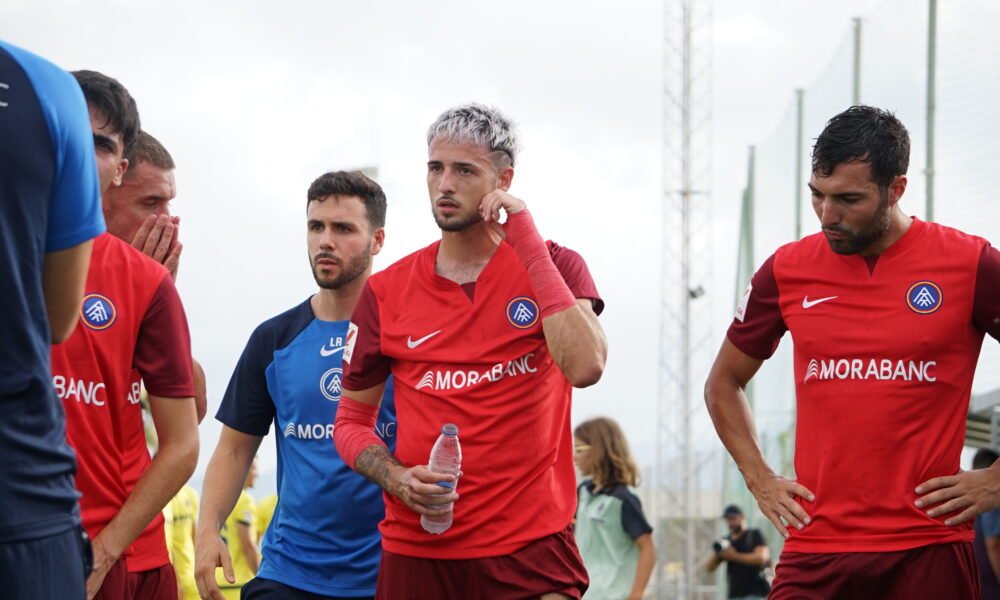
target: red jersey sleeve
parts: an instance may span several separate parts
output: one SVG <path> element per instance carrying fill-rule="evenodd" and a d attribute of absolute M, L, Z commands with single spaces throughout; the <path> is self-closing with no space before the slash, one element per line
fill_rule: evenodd
<path fill-rule="evenodd" d="M 182 303 L 171 278 L 165 275 L 149 303 L 141 325 L 134 355 L 134 366 L 140 373 L 146 388 L 151 395 L 170 398 L 186 398 L 194 396 L 191 343 L 188 325 Z"/>
<path fill-rule="evenodd" d="M 987 244 L 981 254 L 978 266 L 975 288 L 973 310 L 973 322 L 976 327 L 984 331 L 996 340 L 1000 340 L 1000 251 Z"/>
<path fill-rule="evenodd" d="M 578 299 L 588 298 L 592 301 L 595 314 L 600 315 L 604 308 L 604 302 L 597 290 L 596 285 L 583 258 L 576 252 L 550 241 L 548 243 L 551 256 L 554 263 L 574 297 Z"/>
<path fill-rule="evenodd" d="M 369 283 L 366 282 L 352 315 L 350 329 L 348 333 L 348 346 L 344 354 L 344 375 L 343 384 L 346 389 L 355 390 L 364 390 L 384 382 L 389 376 L 391 372 L 390 360 L 381 353 L 380 340 L 380 324 L 378 300 Z M 354 341 L 350 340 L 352 329 L 354 333 Z"/>
<path fill-rule="evenodd" d="M 748 288 L 737 310 L 737 314 L 729 328 L 727 335 L 730 342 L 745 354 L 760 360 L 766 360 L 772 356 L 787 328 L 780 311 L 779 300 L 779 292 L 774 273 L 774 254 L 765 261 L 754 275 Z"/>

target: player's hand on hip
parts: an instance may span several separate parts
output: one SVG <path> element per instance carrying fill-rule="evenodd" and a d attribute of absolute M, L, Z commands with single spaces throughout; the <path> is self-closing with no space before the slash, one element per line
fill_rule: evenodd
<path fill-rule="evenodd" d="M 811 519 L 801 505 L 796 500 L 796 496 L 812 503 L 815 499 L 814 494 L 804 486 L 794 481 L 770 472 L 754 478 L 747 478 L 747 484 L 749 489 L 754 496 L 762 512 L 772 523 L 781 535 L 786 539 L 789 535 L 788 527 L 792 526 L 800 530 L 810 523 Z"/>
<path fill-rule="evenodd" d="M 86 586 L 87 600 L 92 600 L 100 590 L 107 575 L 117 560 L 115 557 L 108 553 L 99 535 L 92 541 L 93 563 L 92 570 L 86 582 Z"/>
<path fill-rule="evenodd" d="M 943 522 L 948 526 L 955 526 L 968 521 L 983 513 L 1000 507 L 1000 468 L 991 467 L 984 469 L 960 472 L 956 475 L 933 478 L 920 484 L 915 491 L 920 496 L 915 503 L 918 508 L 926 508 L 927 515 L 935 518 L 943 515 L 954 514 Z"/>
<path fill-rule="evenodd" d="M 225 599 L 216 582 L 216 568 L 222 567 L 225 579 L 230 583 L 235 583 L 235 577 L 229 552 L 221 537 L 216 534 L 212 534 L 205 536 L 199 536 L 196 545 L 195 572 L 195 581 L 200 599 L 223 600 Z"/>
<path fill-rule="evenodd" d="M 426 465 L 420 465 L 397 471 L 393 478 L 392 493 L 418 514 L 432 516 L 439 516 L 447 513 L 450 507 L 448 505 L 458 500 L 458 495 L 453 488 L 458 479 L 451 475 L 432 472 Z M 448 482 L 453 484 L 452 488 L 441 486 L 438 482 Z"/>

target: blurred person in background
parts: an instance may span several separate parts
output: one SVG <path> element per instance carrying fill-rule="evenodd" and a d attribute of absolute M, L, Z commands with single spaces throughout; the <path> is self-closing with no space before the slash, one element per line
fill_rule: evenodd
<path fill-rule="evenodd" d="M 813 207 L 823 231 L 781 247 L 759 267 L 743 297 L 705 385 L 706 403 L 714 425 L 766 517 L 786 539 L 769 598 L 847 597 L 864 588 L 869 596 L 887 599 L 979 598 L 979 583 L 973 547 L 972 518 L 1000 505 L 1000 467 L 962 472 L 960 462 L 974 373 L 985 333 L 1000 340 L 1000 253 L 984 239 L 906 215 L 900 203 L 907 186 L 910 140 L 905 126 L 890 112 L 870 106 L 854 106 L 830 119 L 813 146 L 810 186 Z M 772 355 L 785 331 L 792 332 L 796 399 L 795 481 L 772 471 L 758 443 L 745 387 L 766 359 Z"/>
<path fill-rule="evenodd" d="M 978 568 L 981 591 L 983 600 L 1000 600 L 1000 552 L 1000 509 L 993 509 L 977 516 L 974 523 L 975 538 L 974 546 Z M 979 449 L 974 456 L 972 466 L 976 470 L 990 468 L 1000 457 L 996 452 L 990 449 Z"/>
<path fill-rule="evenodd" d="M 258 576 L 243 588 L 244 600 L 343 598 L 373 598 L 381 549 L 378 522 L 385 516 L 381 489 L 350 469 L 331 445 L 342 385 L 342 358 L 352 334 L 348 321 L 372 268 L 372 257 L 381 251 L 385 235 L 386 197 L 379 185 L 359 171 L 338 171 L 320 175 L 308 188 L 305 220 L 308 263 L 318 290 L 304 302 L 261 324 L 253 332 L 239 360 L 216 417 L 224 426 L 206 473 L 196 547 L 196 577 L 202 597 L 220 599 L 215 573 L 219 566 L 224 574 L 232 575 L 228 550 L 218 541 L 221 522 L 231 511 L 254 454 L 273 423 L 276 434 L 278 505 L 262 542 L 262 561 Z M 386 386 L 378 419 L 373 426 L 379 439 L 394 448 L 396 431 L 392 384 Z"/>
<path fill-rule="evenodd" d="M 194 564 L 195 558 L 194 543 L 199 502 L 197 491 L 189 484 L 185 484 L 164 510 L 166 538 L 171 561 L 175 571 L 178 585 L 178 599 L 183 600 L 199 600 L 194 577 Z"/>
<path fill-rule="evenodd" d="M 626 439 L 617 422 L 608 418 L 595 418 L 583 422 L 574 429 L 574 461 L 581 474 L 586 478 L 578 487 L 578 501 L 574 531 L 577 543 L 591 582 L 584 598 L 598 600 L 626 599 L 635 600 L 642 598 L 656 562 L 656 550 L 651 536 L 652 531 L 633 488 L 638 485 L 639 471 L 632 456 Z"/>
<path fill-rule="evenodd" d="M 86 104 L 77 83 L 69 74 L 39 56 L 0 40 L 0 279 L 5 287 L 0 299 L 0 408 L 5 416 L 0 420 L 0 573 L 4 597 L 13 600 L 77 600 L 85 596 L 85 584 L 89 571 L 89 544 L 83 531 L 74 480 L 76 461 L 66 439 L 66 418 L 54 388 L 50 365 L 50 345 L 70 338 L 76 327 L 94 238 L 105 230 L 92 137 Z"/>
<path fill-rule="evenodd" d="M 257 574 L 260 564 L 260 556 L 257 549 L 256 504 L 253 497 L 248 491 L 254 485 L 257 475 L 257 463 L 256 458 L 252 463 L 240 495 L 232 512 L 225 521 L 221 531 L 221 539 L 225 544 L 232 561 L 232 568 L 235 581 L 229 582 L 222 571 L 216 571 L 218 585 L 223 597 L 228 600 L 239 600 L 241 596 L 240 590 Z"/>
<path fill-rule="evenodd" d="M 269 494 L 260 500 L 257 505 L 257 524 L 258 546 L 262 545 L 264 537 L 271 523 L 278 500 L 277 494 Z"/>
<path fill-rule="evenodd" d="M 178 588 L 178 597 L 182 600 L 197 600 L 198 596 L 194 578 L 194 539 L 199 499 L 197 491 L 186 482 L 175 496 L 164 508 L 162 512 L 164 519 L 164 532 L 169 558 L 175 572 Z M 156 454 L 158 446 L 155 426 L 149 413 L 148 391 L 142 390 L 143 415 L 147 448 L 152 456 Z"/>
<path fill-rule="evenodd" d="M 722 513 L 729 531 L 726 537 L 714 542 L 714 552 L 706 562 L 706 571 L 713 572 L 725 561 L 726 567 L 728 598 L 732 600 L 764 600 L 770 591 L 770 585 L 766 577 L 765 570 L 770 562 L 769 550 L 762 532 L 755 528 L 748 528 L 744 514 L 741 508 L 735 505 L 728 505 Z"/>

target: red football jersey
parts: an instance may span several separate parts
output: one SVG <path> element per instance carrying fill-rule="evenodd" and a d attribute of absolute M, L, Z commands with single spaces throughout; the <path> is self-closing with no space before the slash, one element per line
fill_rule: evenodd
<path fill-rule="evenodd" d="M 797 411 L 795 469 L 798 481 L 815 493 L 815 503 L 801 502 L 813 521 L 801 531 L 792 529 L 784 551 L 813 553 L 884 552 L 973 539 L 972 522 L 950 528 L 915 505 L 915 486 L 933 477 L 958 473 L 974 373 L 985 331 L 976 326 L 973 309 L 978 269 L 988 242 L 953 229 L 915 219 L 907 232 L 873 263 L 860 256 L 835 254 L 821 233 L 780 248 L 757 274 L 728 335 L 731 341 L 749 355 L 762 358 L 760 348 L 774 347 L 786 327 L 793 339 Z M 775 303 L 781 317 L 760 319 Z"/>
<path fill-rule="evenodd" d="M 95 238 L 81 309 L 81 321 L 68 341 L 52 347 L 53 381 L 67 414 L 67 438 L 77 452 L 78 470 L 75 483 L 82 496 L 80 501 L 83 524 L 91 538 L 96 536 L 121 508 L 150 461 L 142 433 L 138 373 L 149 373 L 156 386 L 169 397 L 188 397 L 194 395 L 190 363 L 190 342 L 184 313 L 167 271 L 162 266 L 108 233 Z M 169 563 L 163 531 L 163 517 L 158 514 L 137 541 L 138 554 L 132 546 L 125 553 L 130 572 L 155 568 Z M 136 470 L 140 461 L 143 467 L 133 479 L 125 476 L 129 464 Z M 158 358 L 174 355 L 188 359 Z"/>
<path fill-rule="evenodd" d="M 542 330 L 540 311 L 524 267 L 510 245 L 502 243 L 477 280 L 472 298 L 461 286 L 434 273 L 438 242 L 405 258 L 370 278 L 352 320 L 345 357 L 345 388 L 363 390 L 385 379 L 383 364 L 387 358 L 393 378 L 399 428 L 395 456 L 405 465 L 427 464 L 429 453 L 444 423 L 458 424 L 463 459 L 453 526 L 442 535 L 430 535 L 421 528 L 418 515 L 393 496 L 386 494 L 386 518 L 380 525 L 384 549 L 398 554 L 439 559 L 465 559 L 509 554 L 532 541 L 565 529 L 571 522 L 575 508 L 575 476 L 570 422 L 571 386 L 550 356 Z M 566 250 L 552 245 L 553 257 L 575 297 L 593 298 L 599 312 L 601 304 L 585 265 L 576 254 L 571 268 L 555 255 Z"/>

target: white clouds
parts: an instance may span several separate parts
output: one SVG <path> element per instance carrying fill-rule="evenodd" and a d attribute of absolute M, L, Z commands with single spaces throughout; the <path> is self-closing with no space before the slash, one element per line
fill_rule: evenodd
<path fill-rule="evenodd" d="M 523 196 L 536 212 L 543 234 L 582 252 L 609 305 L 603 321 L 612 349 L 603 383 L 577 394 L 576 419 L 607 412 L 620 419 L 640 447 L 654 438 L 658 334 L 662 15 L 659 1 L 473 4 L 471 2 L 313 2 L 309 3 L 171 2 L 7 2 L 0 6 L 0 37 L 44 55 L 67 68 L 95 68 L 120 79 L 138 100 L 145 128 L 161 139 L 176 157 L 179 194 L 173 210 L 182 216 L 185 247 L 179 283 L 187 307 L 197 354 L 208 372 L 211 414 L 217 405 L 242 346 L 256 323 L 304 299 L 313 289 L 304 250 L 304 193 L 311 179 L 328 169 L 376 164 L 389 199 L 387 246 L 375 263 L 381 267 L 436 238 L 424 186 L 425 126 L 446 107 L 470 99 L 496 104 L 520 123 L 526 149 L 512 192 Z M 717 1 L 715 43 L 715 211 L 719 286 L 716 306 L 730 307 L 736 200 L 745 177 L 746 146 L 769 134 L 797 86 L 825 61 L 861 0 L 820 7 L 818 3 Z M 203 425 L 202 468 L 214 446 L 218 427 L 213 422 Z M 273 445 L 264 443 L 264 465 L 273 464 Z"/>

